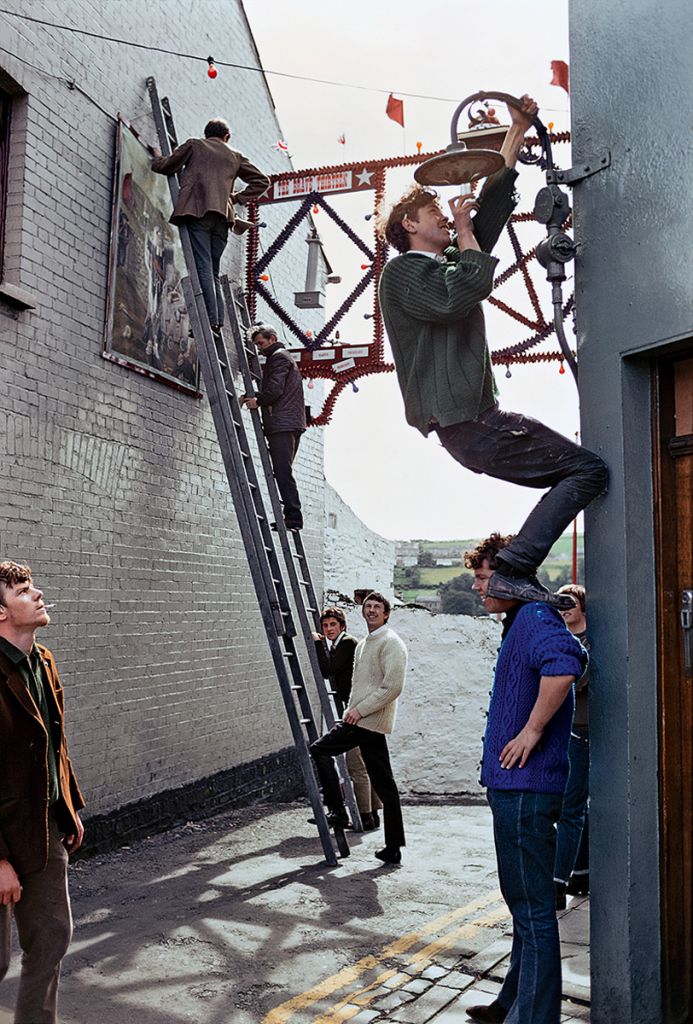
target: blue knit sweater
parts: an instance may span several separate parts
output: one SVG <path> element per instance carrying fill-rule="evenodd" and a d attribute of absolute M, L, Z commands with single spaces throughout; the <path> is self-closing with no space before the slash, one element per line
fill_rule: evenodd
<path fill-rule="evenodd" d="M 541 793 L 563 793 L 568 773 L 568 748 L 573 710 L 572 690 L 546 726 L 541 741 L 532 752 L 523 768 L 503 769 L 499 761 L 500 754 L 506 744 L 517 735 L 526 724 L 538 695 L 541 676 L 582 676 L 588 657 L 583 647 L 570 633 L 556 610 L 543 603 L 530 603 L 522 606 L 502 643 L 497 661 L 484 742 L 481 778 L 482 785 L 492 788 L 531 791 Z"/>

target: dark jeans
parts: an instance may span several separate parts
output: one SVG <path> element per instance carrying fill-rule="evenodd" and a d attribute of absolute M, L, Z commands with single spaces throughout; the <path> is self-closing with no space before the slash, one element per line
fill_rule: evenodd
<path fill-rule="evenodd" d="M 588 795 L 589 765 L 589 740 L 587 734 L 571 734 L 568 753 L 570 764 L 569 774 L 564 793 L 560 818 L 557 827 L 557 846 L 554 870 L 554 879 L 567 885 L 575 867 L 586 818 Z"/>
<path fill-rule="evenodd" d="M 219 279 L 220 261 L 228 240 L 229 227 L 225 217 L 221 213 L 209 212 L 201 218 L 187 218 L 186 221 L 201 288 L 212 327 L 224 324 L 224 300 Z"/>
<path fill-rule="evenodd" d="M 607 487 L 608 469 L 599 457 L 531 418 L 520 414 L 502 411 L 495 406 L 472 420 L 436 429 L 442 445 L 456 460 L 469 469 L 506 481 L 534 488 L 550 488 L 530 514 L 523 526 L 502 554 L 501 559 L 516 568 L 533 572 L 542 562 L 557 539 L 585 506 Z"/>
<path fill-rule="evenodd" d="M 72 919 L 67 886 L 68 855 L 55 822 L 51 816 L 49 820 L 49 847 L 47 864 L 43 871 L 20 876 L 22 891 L 21 900 L 13 905 L 0 905 L 0 981 L 5 975 L 10 964 L 11 941 L 11 922 L 14 917 L 22 954 L 21 971 L 14 1019 L 19 1024 L 57 1024 L 57 1000 L 61 961 L 68 949 L 72 934 Z"/>
<path fill-rule="evenodd" d="M 513 940 L 510 964 L 497 1000 L 507 1009 L 506 1024 L 559 1024 L 561 1009 L 561 963 L 559 934 L 556 916 L 553 871 L 556 844 L 554 824 L 559 818 L 562 795 L 488 789 L 487 796 L 493 815 L 494 837 L 501 891 L 513 918 Z"/>
<path fill-rule="evenodd" d="M 390 848 L 398 848 L 405 845 L 405 838 L 399 793 L 392 773 L 386 735 L 342 722 L 337 722 L 331 730 L 309 747 L 314 761 L 322 789 L 325 803 L 329 811 L 340 814 L 346 814 L 337 773 L 333 758 L 358 746 L 373 787 L 383 805 L 383 816 L 385 845 Z"/>
<path fill-rule="evenodd" d="M 292 465 L 299 447 L 302 431 L 282 431 L 267 435 L 267 439 L 275 478 L 284 507 L 284 518 L 287 526 L 302 528 L 303 522 L 301 504 L 297 485 L 292 472 Z"/>

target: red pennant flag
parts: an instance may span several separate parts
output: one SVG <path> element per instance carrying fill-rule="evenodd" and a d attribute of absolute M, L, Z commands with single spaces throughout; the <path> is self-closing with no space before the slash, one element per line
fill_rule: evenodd
<path fill-rule="evenodd" d="M 346 138 L 344 133 L 337 138 L 337 142 L 340 144 L 345 145 L 346 143 Z"/>
<path fill-rule="evenodd" d="M 386 107 L 386 115 L 401 126 L 404 127 L 403 101 L 395 98 L 390 93 Z"/>
<path fill-rule="evenodd" d="M 565 61 L 557 60 L 551 61 L 552 77 L 550 84 L 561 87 L 569 94 L 569 66 Z"/>

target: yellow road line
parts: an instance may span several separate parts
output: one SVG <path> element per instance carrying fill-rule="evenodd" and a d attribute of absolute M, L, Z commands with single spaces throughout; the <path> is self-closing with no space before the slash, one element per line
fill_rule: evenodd
<path fill-rule="evenodd" d="M 454 945 L 457 940 L 471 938 L 479 928 L 491 927 L 509 915 L 506 906 L 493 911 L 446 934 L 406 959 L 406 963 L 417 966 L 422 972 L 431 963 L 435 955 L 444 951 Z M 342 1024 L 350 1019 L 371 1003 L 380 993 L 378 991 L 385 982 L 399 972 L 392 970 L 380 976 L 373 982 L 358 992 L 353 992 L 345 997 L 332 1008 L 316 1019 L 312 1024 Z M 412 980 L 412 976 L 402 972 L 402 982 L 398 985 L 389 986 L 393 991 Z"/>
<path fill-rule="evenodd" d="M 353 986 L 363 974 L 375 968 L 384 960 L 405 953 L 426 937 L 485 907 L 501 898 L 500 890 L 495 890 L 430 922 L 418 930 L 407 934 L 384 947 L 378 955 L 370 955 L 361 959 L 351 967 L 345 968 L 324 980 L 305 992 L 301 993 L 270 1011 L 263 1019 L 262 1024 L 286 1024 L 297 1010 L 304 1009 L 347 986 Z M 398 972 L 393 970 L 384 972 L 374 984 L 364 987 L 363 992 L 368 992 L 374 985 L 379 986 Z M 458 936 L 455 931 L 455 939 L 451 939 L 448 945 L 452 945 Z M 479 918 L 481 927 L 485 918 Z M 500 912 L 494 911 L 491 916 Z M 444 942 L 444 938 L 436 942 Z"/>

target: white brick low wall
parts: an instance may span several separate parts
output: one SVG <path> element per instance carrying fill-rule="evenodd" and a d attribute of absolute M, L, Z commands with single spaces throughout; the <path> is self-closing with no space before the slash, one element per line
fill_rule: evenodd
<path fill-rule="evenodd" d="M 326 593 L 339 593 L 353 600 L 355 590 L 370 589 L 379 591 L 389 598 L 393 598 L 393 578 L 396 542 L 388 540 L 369 529 L 355 514 L 334 489 L 326 482 L 325 489 L 325 547 L 324 556 Z"/>

